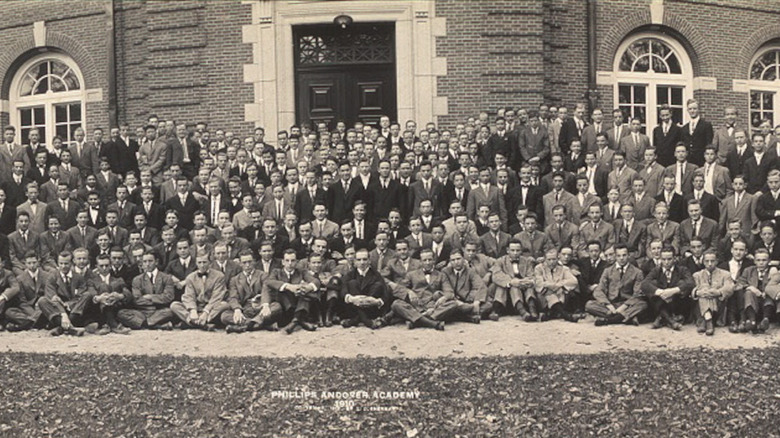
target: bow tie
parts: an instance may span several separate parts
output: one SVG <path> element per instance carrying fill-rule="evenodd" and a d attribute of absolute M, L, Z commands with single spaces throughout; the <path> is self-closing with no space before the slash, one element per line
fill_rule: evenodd
<path fill-rule="evenodd" d="M 202 278 L 206 278 L 208 276 L 208 272 L 204 273 L 199 272 L 198 275 L 198 277 Z"/>

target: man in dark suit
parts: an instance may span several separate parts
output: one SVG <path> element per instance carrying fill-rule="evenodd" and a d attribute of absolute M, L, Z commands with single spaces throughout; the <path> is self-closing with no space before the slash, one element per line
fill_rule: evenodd
<path fill-rule="evenodd" d="M 7 235 L 12 233 L 15 229 L 16 217 L 16 207 L 7 202 L 7 198 L 5 190 L 0 186 L 0 233 Z"/>
<path fill-rule="evenodd" d="M 61 180 L 58 185 L 57 190 L 58 199 L 52 201 L 47 204 L 46 215 L 48 217 L 56 216 L 59 220 L 61 227 L 66 230 L 76 225 L 76 217 L 80 209 L 78 202 L 70 198 L 70 192 L 67 183 Z"/>
<path fill-rule="evenodd" d="M 345 161 L 339 164 L 340 181 L 332 183 L 327 192 L 330 198 L 326 200 L 331 220 L 337 223 L 341 223 L 345 219 L 349 219 L 351 214 L 352 208 L 355 202 L 362 197 L 362 186 L 359 180 L 351 178 L 351 167 L 349 163 Z"/>
<path fill-rule="evenodd" d="M 84 335 L 84 328 L 75 328 L 76 325 L 83 326 L 93 316 L 97 306 L 93 301 L 95 290 L 84 277 L 73 272 L 71 268 L 73 255 L 69 252 L 63 252 L 58 256 L 57 269 L 51 276 L 46 284 L 44 297 L 39 299 L 38 306 L 43 314 L 50 323 L 55 326 L 51 334 L 57 336 L 65 333 L 70 335 L 79 336 Z"/>
<path fill-rule="evenodd" d="M 767 183 L 769 190 L 760 195 L 756 203 L 756 215 L 760 221 L 769 221 L 774 220 L 776 229 L 780 229 L 780 170 L 775 169 L 770 172 L 767 178 Z"/>
<path fill-rule="evenodd" d="M 693 180 L 693 191 L 690 195 L 684 196 L 685 205 L 688 206 L 690 200 L 697 200 L 701 208 L 701 214 L 705 217 L 713 220 L 717 223 L 720 218 L 720 202 L 715 196 L 709 193 L 704 190 L 704 177 L 703 172 L 700 168 L 694 175 Z"/>
<path fill-rule="evenodd" d="M 378 318 L 387 314 L 392 298 L 384 279 L 370 264 L 369 251 L 365 249 L 361 249 L 356 252 L 355 259 L 355 268 L 342 277 L 342 288 L 341 295 L 345 304 L 344 313 L 345 318 L 341 321 L 344 328 L 362 324 L 372 329 L 380 328 L 383 324 Z"/>
<path fill-rule="evenodd" d="M 773 155 L 766 152 L 766 146 L 764 142 L 764 136 L 759 133 L 754 133 L 752 137 L 753 143 L 752 145 L 754 150 L 752 155 L 747 158 L 744 163 L 742 173 L 747 178 L 747 192 L 752 194 L 764 190 L 767 186 L 767 176 L 770 171 L 777 168 L 777 162 Z"/>
<path fill-rule="evenodd" d="M 736 129 L 734 132 L 735 147 L 731 149 L 727 152 L 726 161 L 724 164 L 729 170 L 729 174 L 732 181 L 743 172 L 744 164 L 748 158 L 752 156 L 753 150 L 747 143 L 748 136 L 746 131 L 742 129 Z"/>
<path fill-rule="evenodd" d="M 193 226 L 193 221 L 194 215 L 201 207 L 199 202 L 188 192 L 189 188 L 187 176 L 181 175 L 177 179 L 177 196 L 173 197 L 166 202 L 166 209 L 175 211 L 178 215 L 181 227 L 187 230 L 191 230 Z"/>
<path fill-rule="evenodd" d="M 682 127 L 681 140 L 687 147 L 689 151 L 689 158 L 690 162 L 701 167 L 704 163 L 704 150 L 706 146 L 712 144 L 714 133 L 712 125 L 709 121 L 704 120 L 700 115 L 698 102 L 694 99 L 687 100 L 687 109 L 690 117 L 690 121 Z"/>
<path fill-rule="evenodd" d="M 574 303 L 575 307 L 580 311 L 584 308 L 585 303 L 592 298 L 593 292 L 598 285 L 602 274 L 608 265 L 606 261 L 602 259 L 602 247 L 600 241 L 594 240 L 587 242 L 587 249 L 588 257 L 579 258 L 576 263 L 581 274 L 578 278 L 580 293 Z"/>
<path fill-rule="evenodd" d="M 585 154 L 581 152 L 582 146 L 580 142 L 575 139 L 570 146 L 570 151 L 567 155 L 563 156 L 564 164 L 564 170 L 574 173 L 578 173 L 580 169 L 585 166 Z"/>
<path fill-rule="evenodd" d="M 11 175 L 3 176 L 4 180 L 3 187 L 6 194 L 6 200 L 12 207 L 17 207 L 27 200 L 26 193 L 27 184 L 32 181 L 24 175 L 24 161 L 20 159 L 14 159 Z"/>
<path fill-rule="evenodd" d="M 317 179 L 315 170 L 310 168 L 306 172 L 306 186 L 301 188 L 296 194 L 294 204 L 294 211 L 300 223 L 308 222 L 314 219 L 313 212 L 313 208 L 316 202 L 325 202 L 325 191 L 319 185 Z"/>
<path fill-rule="evenodd" d="M 390 178 L 390 171 L 391 169 L 389 160 L 381 160 L 378 164 L 378 170 L 379 178 L 373 186 L 369 186 L 369 190 L 372 208 L 368 215 L 369 219 L 375 221 L 382 219 L 387 218 L 391 210 L 395 208 L 400 208 L 401 204 L 401 192 L 399 182 Z"/>
<path fill-rule="evenodd" d="M 434 215 L 440 215 L 442 206 L 440 204 L 443 197 L 443 186 L 439 180 L 432 177 L 432 163 L 424 160 L 420 167 L 419 179 L 410 185 L 409 192 L 410 203 L 413 210 L 413 214 L 419 214 L 419 207 L 421 202 L 426 199 L 431 201 Z M 489 169 L 488 171 L 488 179 L 489 177 Z"/>
<path fill-rule="evenodd" d="M 494 168 L 495 164 L 495 153 L 501 153 L 512 162 L 512 144 L 509 133 L 507 132 L 505 119 L 502 116 L 495 119 L 496 128 L 496 132 L 489 137 L 485 146 L 485 150 L 481 151 L 488 165 Z"/>
<path fill-rule="evenodd" d="M 573 118 L 566 118 L 561 126 L 559 137 L 559 147 L 562 155 L 569 154 L 571 142 L 576 139 L 580 140 L 583 132 L 587 124 L 584 119 L 585 113 L 585 105 L 579 102 L 575 107 Z"/>
<path fill-rule="evenodd" d="M 125 176 L 129 171 L 138 172 L 138 162 L 136 156 L 136 152 L 138 152 L 139 146 L 137 140 L 129 138 L 129 127 L 126 123 L 122 123 L 119 128 L 112 128 L 111 133 L 111 141 L 105 145 L 105 155 L 109 161 L 112 171 L 119 175 Z"/>
<path fill-rule="evenodd" d="M 528 126 L 520 132 L 518 138 L 519 142 L 512 167 L 515 170 L 519 169 L 522 163 L 527 162 L 533 165 L 538 165 L 543 174 L 549 169 L 549 157 L 551 150 L 549 137 L 547 129 L 541 126 L 537 110 L 529 112 L 529 119 Z"/>
<path fill-rule="evenodd" d="M 179 300 L 184 290 L 186 277 L 197 270 L 195 259 L 191 252 L 191 245 L 187 239 L 179 239 L 175 245 L 176 257 L 171 258 L 164 270 L 164 272 L 172 276 L 175 286 L 175 299 Z"/>
<path fill-rule="evenodd" d="M 681 129 L 672 119 L 672 115 L 671 108 L 667 105 L 663 105 L 659 111 L 659 116 L 661 120 L 660 124 L 654 128 L 652 135 L 653 144 L 657 153 L 657 162 L 665 167 L 675 163 L 675 159 L 674 150 L 677 143 L 681 141 L 682 133 Z"/>
<path fill-rule="evenodd" d="M 160 229 L 164 223 L 165 215 L 165 208 L 157 202 L 153 201 L 154 197 L 153 191 L 151 187 L 146 186 L 142 188 L 141 195 L 141 201 L 138 205 L 137 210 L 142 213 L 147 217 L 147 221 L 150 227 Z"/>
<path fill-rule="evenodd" d="M 687 210 L 684 198 L 679 194 L 674 191 L 675 181 L 674 176 L 670 175 L 666 175 L 663 179 L 663 188 L 661 193 L 655 197 L 656 202 L 665 202 L 669 208 L 669 220 L 678 223 L 678 224 L 687 217 Z"/>
<path fill-rule="evenodd" d="M 667 324 L 672 330 L 680 330 L 681 325 L 673 315 L 678 314 L 686 307 L 685 302 L 689 297 L 695 285 L 692 275 L 682 264 L 675 261 L 675 250 L 670 246 L 666 246 L 661 249 L 660 257 L 661 265 L 652 269 L 642 283 L 642 291 L 657 317 L 651 328 L 657 329 Z"/>
<path fill-rule="evenodd" d="M 199 147 L 196 142 L 189 138 L 187 132 L 185 124 L 180 124 L 176 126 L 176 136 L 169 141 L 169 146 L 166 152 L 166 167 L 170 167 L 170 165 L 175 163 L 180 165 L 183 173 L 188 179 L 192 179 L 196 175 L 200 160 L 199 153 Z"/>

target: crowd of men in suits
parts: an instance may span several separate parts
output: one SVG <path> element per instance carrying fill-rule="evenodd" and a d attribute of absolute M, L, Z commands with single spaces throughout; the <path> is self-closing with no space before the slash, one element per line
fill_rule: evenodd
<path fill-rule="evenodd" d="M 699 102 L 687 101 L 688 123 L 674 123 L 670 107 L 661 107 L 659 124 L 648 137 L 642 120 L 614 110 L 608 123 L 601 108 L 592 109 L 588 122 L 583 104 L 576 104 L 571 118 L 566 107 L 502 108 L 493 120 L 484 112 L 449 130 L 407 121 L 403 127 L 383 115 L 377 124 L 307 123 L 279 132 L 273 145 L 266 142 L 263 127 L 244 139 L 218 128 L 212 133 L 205 123 L 179 124 L 153 116 L 132 134 L 125 124 L 111 130 L 107 141 L 97 128 L 88 142 L 83 128 L 76 128 L 71 145 L 56 137 L 44 146 L 36 129 L 26 132 L 27 144 L 17 145 L 15 127 L 5 127 L 0 148 L 0 328 L 11 331 L 48 327 L 53 335 L 128 333 L 133 329 L 224 328 L 229 332 L 268 330 L 364 325 L 373 329 L 397 323 L 443 330 L 445 322 L 495 320 L 510 314 L 529 322 L 559 318 L 575 323 L 591 313 L 596 325 L 652 323 L 652 327 L 677 329 L 688 321 L 710 336 L 719 325 L 733 332 L 765 332 L 776 319 L 780 295 L 780 244 L 780 144 L 768 120 L 752 132 L 738 125 L 736 108 L 726 107 L 723 124 L 716 129 L 699 115 Z"/>

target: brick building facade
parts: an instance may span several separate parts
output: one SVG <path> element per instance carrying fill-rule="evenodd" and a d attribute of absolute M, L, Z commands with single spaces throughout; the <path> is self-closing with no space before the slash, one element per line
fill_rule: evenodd
<path fill-rule="evenodd" d="M 628 92 L 624 109 L 650 118 L 663 93 L 699 98 L 705 117 L 719 123 L 725 104 L 737 106 L 743 126 L 749 123 L 751 104 L 759 109 L 752 116 L 770 118 L 775 126 L 780 120 L 775 110 L 780 81 L 771 71 L 772 47 L 780 48 L 780 3 L 772 0 L 443 0 L 400 0 L 381 4 L 362 0 L 335 2 L 249 0 L 240 2 L 195 0 L 177 1 L 123 0 L 103 1 L 43 0 L 38 2 L 4 1 L 0 7 L 5 22 L 0 26 L 0 81 L 0 124 L 44 124 L 56 130 L 62 102 L 80 102 L 87 130 L 126 121 L 137 127 L 152 113 L 166 119 L 208 122 L 210 126 L 247 134 L 253 126 L 265 126 L 271 133 L 305 119 L 296 96 L 303 92 L 296 77 L 295 27 L 333 23 L 334 16 L 349 15 L 355 24 L 394 22 L 394 120 L 416 119 L 419 125 L 431 120 L 448 127 L 484 109 L 494 113 L 499 106 L 534 107 L 542 102 L 556 105 L 587 101 L 608 109 L 617 107 L 616 93 Z M 24 72 L 54 54 L 78 71 L 80 85 L 65 100 L 46 100 L 57 93 L 24 95 Z M 652 46 L 678 57 L 681 73 L 666 78 L 635 72 L 621 72 L 618 64 L 626 47 L 638 50 Z M 765 78 L 750 76 L 757 56 L 764 54 Z M 589 63 L 589 34 L 595 35 L 594 66 Z M 619 86 L 644 86 L 645 101 L 636 101 L 641 90 Z M 40 112 L 21 112 L 26 108 L 41 108 Z"/>

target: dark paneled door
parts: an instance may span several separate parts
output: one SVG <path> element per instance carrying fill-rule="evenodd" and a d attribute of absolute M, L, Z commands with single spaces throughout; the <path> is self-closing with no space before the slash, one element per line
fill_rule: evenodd
<path fill-rule="evenodd" d="M 394 45 L 394 25 L 382 23 L 352 25 L 346 30 L 336 28 L 332 25 L 298 26 L 294 28 L 296 46 L 295 50 L 296 64 L 296 109 L 298 121 L 326 122 L 333 129 L 336 121 L 343 120 L 350 126 L 358 121 L 376 124 L 381 115 L 389 115 L 392 121 L 397 118 Z"/>

